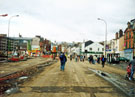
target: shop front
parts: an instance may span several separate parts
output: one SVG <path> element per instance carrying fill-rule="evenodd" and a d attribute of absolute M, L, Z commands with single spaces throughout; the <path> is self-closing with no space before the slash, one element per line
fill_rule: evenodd
<path fill-rule="evenodd" d="M 124 57 L 130 60 L 134 59 L 133 58 L 133 49 L 125 49 L 124 52 Z"/>

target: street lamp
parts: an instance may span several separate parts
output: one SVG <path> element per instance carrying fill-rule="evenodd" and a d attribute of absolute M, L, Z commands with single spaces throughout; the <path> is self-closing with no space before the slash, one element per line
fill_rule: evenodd
<path fill-rule="evenodd" d="M 8 36 L 9 38 L 9 34 L 10 26 L 10 22 L 13 17 L 19 17 L 19 15 L 13 15 L 15 16 L 11 16 L 9 19 L 8 24 Z"/>
<path fill-rule="evenodd" d="M 9 19 L 8 24 L 8 32 L 7 45 L 7 60 L 8 58 L 8 46 L 9 36 L 10 26 L 10 22 L 13 17 L 19 17 L 19 15 L 13 15 L 15 16 L 11 16 Z"/>
<path fill-rule="evenodd" d="M 106 26 L 105 27 L 105 40 L 104 44 L 105 50 L 104 48 L 105 56 L 106 58 L 106 51 L 107 39 L 107 23 L 104 19 L 98 18 L 98 20 L 100 20 L 104 22 Z"/>

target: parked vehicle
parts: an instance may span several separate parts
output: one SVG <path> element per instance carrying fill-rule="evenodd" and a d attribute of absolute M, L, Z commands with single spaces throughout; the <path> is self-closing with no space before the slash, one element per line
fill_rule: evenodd
<path fill-rule="evenodd" d="M 27 55 L 26 57 L 24 56 L 19 56 L 19 60 L 22 61 L 26 61 L 27 59 Z"/>
<path fill-rule="evenodd" d="M 130 60 L 124 57 L 119 57 L 119 61 L 127 62 L 131 61 Z"/>
<path fill-rule="evenodd" d="M 8 61 L 11 62 L 18 62 L 19 61 L 19 57 L 11 56 L 13 57 L 8 58 Z"/>

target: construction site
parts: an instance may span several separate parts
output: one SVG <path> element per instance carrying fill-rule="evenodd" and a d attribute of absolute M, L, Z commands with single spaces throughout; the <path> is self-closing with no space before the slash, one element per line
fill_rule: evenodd
<path fill-rule="evenodd" d="M 58 57 L 54 60 L 51 58 L 36 57 L 34 58 L 28 59 L 27 61 L 11 62 L 1 62 L 0 65 L 0 97 L 135 97 L 135 82 L 133 81 L 129 81 L 129 80 L 125 78 L 126 72 L 126 70 L 118 68 L 117 66 L 112 66 L 108 64 L 107 63 L 103 69 L 101 65 L 102 64 L 94 64 L 96 65 L 91 64 L 87 61 L 81 62 L 82 61 L 77 62 L 68 60 L 65 66 L 65 71 L 60 71 L 60 62 Z"/>

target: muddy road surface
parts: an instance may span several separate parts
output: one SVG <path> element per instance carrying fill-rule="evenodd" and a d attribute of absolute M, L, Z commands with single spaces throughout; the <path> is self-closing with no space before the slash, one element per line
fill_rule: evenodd
<path fill-rule="evenodd" d="M 45 68 L 41 73 L 37 75 L 32 77 L 29 81 L 27 81 L 22 84 L 18 85 L 19 91 L 18 91 L 15 93 L 6 96 L 9 97 L 127 97 L 124 93 L 107 81 L 100 77 L 95 73 L 89 70 L 88 68 L 89 68 L 93 65 L 91 65 L 86 62 L 81 62 L 69 61 L 67 62 L 65 67 L 65 71 L 60 71 L 60 63 L 58 60 L 58 62 L 52 65 Z M 97 67 L 92 67 L 95 68 Z"/>

